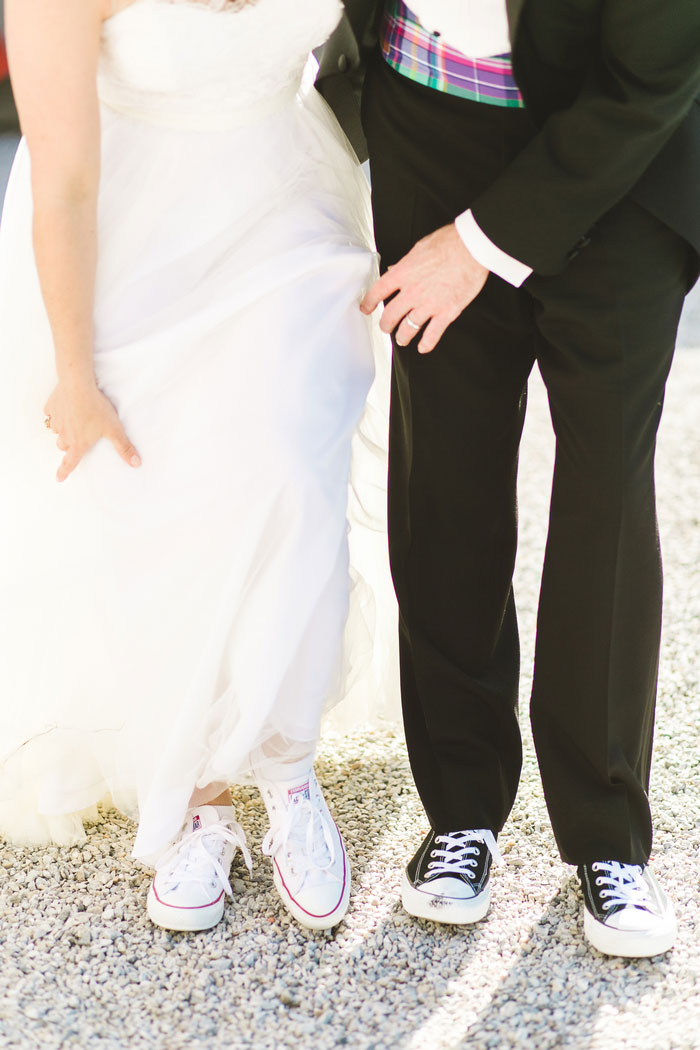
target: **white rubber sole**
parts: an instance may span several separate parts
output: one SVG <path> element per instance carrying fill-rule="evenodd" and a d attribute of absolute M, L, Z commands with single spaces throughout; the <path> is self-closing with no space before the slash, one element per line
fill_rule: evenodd
<path fill-rule="evenodd" d="M 351 876 L 349 862 L 346 855 L 344 881 L 341 896 L 336 907 L 331 911 L 323 915 L 316 915 L 303 908 L 290 893 L 283 880 L 277 865 L 273 859 L 273 879 L 275 887 L 284 905 L 301 926 L 316 931 L 321 931 L 333 928 L 341 922 L 347 912 L 349 904 Z"/>
<path fill-rule="evenodd" d="M 584 905 L 584 935 L 587 941 L 600 952 L 606 955 L 628 958 L 641 958 L 653 956 L 667 952 L 674 946 L 677 935 L 677 924 L 674 916 L 670 915 L 665 925 L 657 931 L 622 931 L 611 928 L 596 920 Z"/>
<path fill-rule="evenodd" d="M 417 889 L 412 884 L 404 871 L 401 889 L 401 900 L 405 911 L 415 917 L 446 924 L 465 925 L 476 923 L 486 916 L 490 905 L 490 884 L 475 898 L 463 899 L 441 896 Z"/>
<path fill-rule="evenodd" d="M 152 922 L 162 928 L 179 932 L 196 932 L 213 928 L 223 916 L 225 900 L 225 895 L 223 889 L 220 898 L 208 905 L 193 908 L 175 907 L 162 903 L 157 896 L 152 883 L 147 898 L 147 913 Z"/>

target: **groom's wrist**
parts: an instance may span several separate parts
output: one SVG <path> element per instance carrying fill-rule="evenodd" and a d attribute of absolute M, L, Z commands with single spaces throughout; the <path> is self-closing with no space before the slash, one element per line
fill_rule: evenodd
<path fill-rule="evenodd" d="M 515 287 L 520 287 L 525 280 L 533 272 L 532 268 L 509 255 L 492 242 L 478 225 L 471 211 L 467 210 L 458 216 L 455 221 L 455 225 L 460 238 L 471 254 L 479 263 L 498 276 Z"/>

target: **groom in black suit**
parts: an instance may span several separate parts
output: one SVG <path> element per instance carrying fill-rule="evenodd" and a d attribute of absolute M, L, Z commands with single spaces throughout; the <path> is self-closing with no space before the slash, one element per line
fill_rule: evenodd
<path fill-rule="evenodd" d="M 648 797 L 661 617 L 661 571 L 654 496 L 655 439 L 684 295 L 697 277 L 700 246 L 700 4 L 694 0 L 507 0 L 513 72 L 525 108 L 505 108 L 457 96 L 389 66 L 377 49 L 365 82 L 364 125 L 369 146 L 376 235 L 385 273 L 363 302 L 367 313 L 384 302 L 382 325 L 395 339 L 391 418 L 389 509 L 391 563 L 400 609 L 402 697 L 410 761 L 432 830 L 405 871 L 402 898 L 409 913 L 444 921 L 473 922 L 488 910 L 490 861 L 516 793 L 522 759 L 517 710 L 519 648 L 512 580 L 516 543 L 516 469 L 529 374 L 536 361 L 547 388 L 557 444 L 548 541 L 540 596 L 531 719 L 548 809 L 562 858 L 578 867 L 584 895 L 584 930 L 589 941 L 608 954 L 648 956 L 670 949 L 675 939 L 674 910 L 647 865 L 653 839 Z M 358 35 L 376 17 L 376 4 L 359 0 L 346 6 Z M 439 38 L 442 0 L 414 0 Z M 478 239 L 467 244 L 454 220 L 469 208 Z M 386 0 L 384 16 L 397 14 L 393 0 Z"/>

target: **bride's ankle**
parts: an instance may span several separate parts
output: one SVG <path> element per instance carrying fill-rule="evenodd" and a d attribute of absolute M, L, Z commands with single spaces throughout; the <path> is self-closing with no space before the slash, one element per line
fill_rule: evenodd
<path fill-rule="evenodd" d="M 233 802 L 230 789 L 227 789 L 214 796 L 213 792 L 216 788 L 212 787 L 210 788 L 198 789 L 194 791 L 190 800 L 189 808 L 194 808 L 206 806 L 221 807 L 229 807 L 233 806 Z"/>

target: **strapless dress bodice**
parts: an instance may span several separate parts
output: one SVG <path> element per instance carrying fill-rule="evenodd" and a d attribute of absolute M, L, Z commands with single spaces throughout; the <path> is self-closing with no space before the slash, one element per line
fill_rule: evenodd
<path fill-rule="evenodd" d="M 104 22 L 98 76 L 98 91 L 101 101 L 111 108 L 148 122 L 202 130 L 259 119 L 265 111 L 277 108 L 297 91 L 310 52 L 326 40 L 340 18 L 342 6 L 338 0 L 260 0 L 243 6 L 216 0 L 137 0 Z"/>

